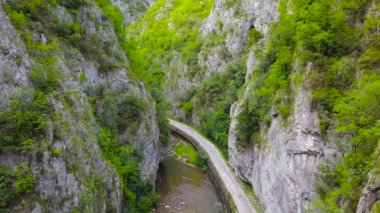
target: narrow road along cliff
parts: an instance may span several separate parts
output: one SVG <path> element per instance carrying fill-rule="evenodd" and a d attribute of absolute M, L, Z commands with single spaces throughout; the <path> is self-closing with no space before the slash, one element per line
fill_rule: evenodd
<path fill-rule="evenodd" d="M 216 147 L 210 141 L 206 139 L 190 127 L 186 125 L 176 121 L 169 119 L 169 123 L 171 128 L 179 134 L 187 138 L 192 138 L 194 142 L 196 142 L 208 153 L 209 159 L 216 169 L 226 188 L 231 195 L 235 203 L 237 208 L 240 213 L 251 213 L 256 212 L 251 204 L 249 199 L 243 190 L 238 181 L 231 171 L 227 166 L 222 156 Z"/>

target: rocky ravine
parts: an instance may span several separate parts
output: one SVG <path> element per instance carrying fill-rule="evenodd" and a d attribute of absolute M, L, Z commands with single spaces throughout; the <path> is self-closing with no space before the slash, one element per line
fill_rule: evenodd
<path fill-rule="evenodd" d="M 315 198 L 315 185 L 318 163 L 327 160 L 334 162 L 341 157 L 335 145 L 322 140 L 318 124 L 319 120 L 318 113 L 311 108 L 311 94 L 310 83 L 307 79 L 297 86 L 292 86 L 295 96 L 295 104 L 293 112 L 289 119 L 285 122 L 275 111 L 270 126 L 261 128 L 261 135 L 264 141 L 264 145 L 251 145 L 242 150 L 236 146 L 236 126 L 238 122 L 236 117 L 242 110 L 242 105 L 247 99 L 253 86 L 251 80 L 253 72 L 260 63 L 260 59 L 256 58 L 256 50 L 250 49 L 246 64 L 247 70 L 244 96 L 231 107 L 231 122 L 229 134 L 229 152 L 230 164 L 237 175 L 246 182 L 251 184 L 264 212 L 304 212 L 310 205 Z M 224 43 L 214 47 L 210 54 L 204 57 L 201 52 L 200 63 L 206 66 L 206 78 L 213 73 L 223 71 L 229 62 L 223 59 L 222 52 L 218 49 L 225 49 L 232 56 L 231 60 L 241 54 L 247 42 L 249 29 L 256 28 L 264 37 L 259 44 L 259 48 L 264 48 L 269 37 L 271 24 L 279 19 L 278 0 L 244 0 L 235 2 L 232 6 L 227 6 L 227 0 L 216 0 L 210 15 L 204 22 L 200 31 L 201 36 L 205 36 L 209 33 L 214 32 L 225 37 Z M 309 63 L 307 67 L 297 68 L 301 72 L 310 72 L 313 64 Z M 192 121 L 195 125 L 199 125 L 198 118 L 193 114 Z M 188 85 L 189 81 L 181 79 L 181 84 Z"/>

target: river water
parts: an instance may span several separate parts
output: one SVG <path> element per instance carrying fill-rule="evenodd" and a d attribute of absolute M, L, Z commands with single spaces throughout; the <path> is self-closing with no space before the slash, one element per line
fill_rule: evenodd
<path fill-rule="evenodd" d="M 160 165 L 157 177 L 157 192 L 161 196 L 157 205 L 156 212 L 165 213 L 175 212 L 188 213 L 215 213 L 224 212 L 222 202 L 215 187 L 207 174 L 203 172 L 198 168 L 190 166 L 180 161 L 173 157 L 167 157 Z"/>

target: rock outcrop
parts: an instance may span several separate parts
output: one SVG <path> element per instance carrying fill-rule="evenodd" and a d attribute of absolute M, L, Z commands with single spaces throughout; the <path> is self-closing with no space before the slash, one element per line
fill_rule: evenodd
<path fill-rule="evenodd" d="M 232 3 L 225 0 L 216 0 L 210 15 L 204 22 L 200 33 L 204 36 L 213 31 L 220 32 L 220 33 L 225 29 L 229 29 L 225 38 L 226 40 L 226 45 L 230 53 L 235 56 L 242 52 L 248 38 L 248 32 L 251 28 L 255 28 L 263 34 L 267 34 L 272 23 L 277 21 L 279 16 L 278 9 L 279 0 L 242 0 Z"/>
<path fill-rule="evenodd" d="M 245 181 L 251 184 L 257 197 L 265 212 L 305 212 L 315 198 L 316 194 L 315 189 L 315 185 L 318 163 L 326 160 L 337 161 L 338 156 L 335 157 L 329 153 L 337 153 L 337 148 L 327 143 L 322 140 L 318 124 L 318 113 L 311 109 L 310 91 L 306 82 L 297 91 L 293 116 L 288 120 L 289 124 L 285 126 L 283 120 L 279 117 L 274 117 L 268 129 L 262 129 L 261 134 L 263 138 L 262 144 L 252 144 L 242 150 L 238 148 L 236 137 L 237 116 L 241 108 L 241 102 L 235 103 L 231 110 L 231 115 L 232 119 L 230 128 L 229 139 L 229 153 L 231 166 L 240 177 Z"/>

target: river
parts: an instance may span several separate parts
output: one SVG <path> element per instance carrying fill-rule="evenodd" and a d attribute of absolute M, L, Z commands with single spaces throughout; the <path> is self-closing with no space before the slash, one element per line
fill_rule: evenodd
<path fill-rule="evenodd" d="M 214 213 L 225 212 L 219 195 L 216 189 L 208 175 L 198 168 L 188 165 L 173 157 L 167 157 L 161 162 L 157 177 L 157 191 L 160 196 L 159 200 L 157 204 L 156 212 L 163 213 L 175 212 L 188 213 Z"/>

